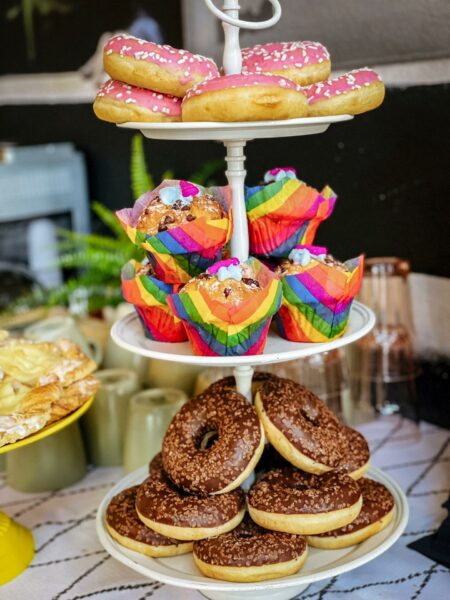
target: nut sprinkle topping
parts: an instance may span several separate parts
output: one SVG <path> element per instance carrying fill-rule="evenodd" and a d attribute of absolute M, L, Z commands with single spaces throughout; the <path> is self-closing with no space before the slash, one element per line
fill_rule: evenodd
<path fill-rule="evenodd" d="M 185 542 L 181 542 L 157 533 L 144 525 L 138 517 L 135 506 L 136 500 L 136 496 L 139 486 L 137 485 L 124 490 L 117 495 L 113 497 L 107 508 L 106 515 L 107 524 L 118 533 L 123 536 L 151 546 L 162 546 L 177 545 Z"/>
<path fill-rule="evenodd" d="M 250 516 L 247 514 L 241 524 L 231 532 L 212 538 L 199 541 L 194 544 L 194 552 L 199 559 L 208 564 L 214 565 L 244 567 L 259 566 L 284 562 L 296 559 L 306 551 L 306 542 L 304 536 L 270 531 L 259 526 L 251 520 Z"/>
<path fill-rule="evenodd" d="M 281 469 L 276 469 L 269 472 L 253 485 L 248 494 L 248 503 L 253 508 L 267 512 L 285 514 L 311 514 L 324 513 L 347 508 L 358 502 L 361 492 L 357 482 L 347 475 L 331 472 L 320 475 L 308 474 L 294 468 L 288 467 Z"/>
<path fill-rule="evenodd" d="M 136 498 L 136 508 L 142 516 L 158 523 L 179 527 L 187 527 L 191 528 L 198 527 L 210 528 L 225 524 L 239 513 L 245 505 L 245 496 L 241 488 L 225 494 L 202 497 L 188 494 L 175 486 L 164 472 L 155 470 L 154 474 L 147 478 L 139 487 Z"/>
<path fill-rule="evenodd" d="M 203 393 L 187 402 L 174 417 L 165 435 L 162 452 L 164 468 L 175 484 L 190 492 L 204 494 L 219 492 L 237 479 L 249 464 L 261 442 L 262 435 L 260 422 L 253 406 L 242 395 L 231 389 L 226 388 Z M 215 442 L 204 446 L 205 435 L 216 432 Z"/>
<path fill-rule="evenodd" d="M 342 535 L 350 534 L 354 532 L 370 525 L 378 521 L 392 511 L 394 507 L 394 501 L 393 497 L 387 488 L 380 483 L 370 479 L 365 478 L 361 478 L 357 483 L 361 489 L 363 501 L 361 511 L 354 521 L 347 525 L 338 529 L 318 535 L 321 537 L 338 537 Z"/>

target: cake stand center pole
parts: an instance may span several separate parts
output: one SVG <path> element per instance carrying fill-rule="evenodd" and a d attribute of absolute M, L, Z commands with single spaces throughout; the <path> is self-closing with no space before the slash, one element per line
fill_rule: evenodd
<path fill-rule="evenodd" d="M 231 255 L 238 258 L 241 262 L 247 260 L 249 255 L 249 242 L 246 209 L 245 206 L 244 185 L 246 173 L 244 166 L 245 164 L 245 157 L 243 151 L 246 143 L 244 140 L 224 141 L 227 152 L 226 157 L 227 167 L 226 174 L 232 193 L 233 231 L 231 239 Z"/>
<path fill-rule="evenodd" d="M 234 368 L 233 373 L 236 383 L 236 388 L 239 393 L 246 397 L 249 402 L 252 402 L 252 379 L 254 371 L 253 366 L 238 366 Z"/>
<path fill-rule="evenodd" d="M 223 21 L 222 24 L 224 31 L 224 40 L 223 63 L 224 71 L 226 75 L 237 74 L 241 74 L 242 64 L 242 59 L 239 40 L 239 27 L 230 24 Z M 239 19 L 239 5 L 238 0 L 224 0 L 223 9 L 224 13 L 233 19 Z"/>

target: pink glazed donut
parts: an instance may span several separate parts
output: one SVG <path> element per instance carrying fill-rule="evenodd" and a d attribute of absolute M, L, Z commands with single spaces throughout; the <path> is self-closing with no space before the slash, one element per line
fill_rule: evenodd
<path fill-rule="evenodd" d="M 329 78 L 331 66 L 330 56 L 326 47 L 317 42 L 306 41 L 302 42 L 294 42 L 272 43 L 242 49 L 242 72 L 261 73 L 269 73 L 285 77 L 300 85 L 305 86 Z"/>
<path fill-rule="evenodd" d="M 207 80 L 195 86 L 188 91 L 182 103 L 182 121 L 208 121 L 229 122 L 289 119 L 306 116 L 308 108 L 306 96 L 300 87 L 290 80 L 280 76 L 261 74 L 243 74 L 241 75 L 228 75 Z"/>
<path fill-rule="evenodd" d="M 325 81 L 314 84 L 304 89 L 308 97 L 309 109 L 309 116 L 314 116 L 347 114 L 354 115 L 366 112 L 377 108 L 383 101 L 385 93 L 385 88 L 380 76 L 374 71 L 368 68 L 363 68 L 351 71 L 341 76 Z"/>
<path fill-rule="evenodd" d="M 213 60 L 202 56 L 193 54 L 185 50 L 176 49 L 168 45 L 160 45 L 124 34 L 120 34 L 110 39 L 104 47 L 104 68 L 111 78 L 119 80 L 129 84 L 176 96 L 183 97 L 189 88 L 209 77 L 218 76 L 218 69 Z"/>
<path fill-rule="evenodd" d="M 167 95 L 141 88 L 110 79 L 102 85 L 97 94 L 93 107 L 95 113 L 98 118 L 113 123 L 136 122 L 168 122 L 181 120 L 181 98 Z"/>

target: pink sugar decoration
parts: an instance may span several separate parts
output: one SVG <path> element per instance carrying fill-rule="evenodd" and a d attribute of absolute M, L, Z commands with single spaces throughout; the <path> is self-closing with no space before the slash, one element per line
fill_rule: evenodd
<path fill-rule="evenodd" d="M 213 275 L 217 273 L 221 267 L 228 267 L 234 265 L 236 266 L 240 264 L 240 262 L 238 258 L 234 257 L 232 258 L 227 259 L 220 261 L 219 261 L 214 264 L 207 269 L 207 273 L 211 275 Z"/>
<path fill-rule="evenodd" d="M 270 174 L 275 176 L 281 171 L 292 171 L 295 175 L 297 178 L 297 172 L 295 168 L 293 167 L 278 167 L 280 168 L 276 168 L 269 170 L 269 172 Z"/>
<path fill-rule="evenodd" d="M 309 251 L 311 255 L 315 255 L 328 254 L 328 250 L 327 248 L 322 246 L 308 245 L 297 245 L 296 244 L 295 249 L 305 249 Z"/>
<path fill-rule="evenodd" d="M 197 186 L 188 181 L 181 180 L 180 182 L 180 186 L 181 192 L 183 197 L 193 197 L 198 195 L 200 190 Z"/>

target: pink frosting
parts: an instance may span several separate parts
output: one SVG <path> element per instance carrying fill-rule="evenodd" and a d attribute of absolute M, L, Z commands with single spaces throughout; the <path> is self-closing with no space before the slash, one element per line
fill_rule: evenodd
<path fill-rule="evenodd" d="M 313 104 L 319 101 L 328 99 L 339 95 L 344 94 L 370 86 L 373 83 L 381 81 L 381 77 L 374 71 L 368 68 L 361 68 L 363 69 L 354 70 L 333 79 L 316 83 L 304 88 L 307 95 L 309 104 Z"/>
<path fill-rule="evenodd" d="M 227 75 L 206 80 L 189 89 L 184 97 L 183 101 L 206 92 L 216 91 L 231 88 L 249 87 L 258 86 L 273 86 L 288 89 L 292 89 L 301 92 L 303 88 L 286 78 L 275 75 L 259 74 L 238 74 L 236 75 Z"/>
<path fill-rule="evenodd" d="M 140 39 L 124 34 L 120 34 L 110 39 L 104 47 L 105 54 L 109 55 L 114 53 L 139 60 L 156 63 L 163 68 L 170 68 L 183 71 L 183 76 L 180 80 L 181 84 L 188 83 L 193 80 L 194 74 L 198 74 L 204 77 L 213 77 L 218 75 L 218 69 L 215 63 L 212 59 L 199 55 L 193 54 L 185 50 L 180 49 L 176 49 L 168 45 L 160 45 Z"/>
<path fill-rule="evenodd" d="M 104 97 L 123 102 L 126 104 L 136 104 L 157 113 L 172 117 L 177 117 L 181 115 L 181 98 L 176 97 L 133 86 L 115 80 L 109 79 L 100 88 L 97 94 L 98 98 Z"/>
<path fill-rule="evenodd" d="M 299 69 L 311 64 L 319 64 L 329 60 L 330 58 L 328 51 L 322 44 L 315 42 L 306 41 L 300 42 L 271 43 L 263 45 L 257 45 L 251 48 L 242 49 L 243 71 L 252 72 L 262 72 L 266 71 L 286 69 L 294 67 Z"/>

